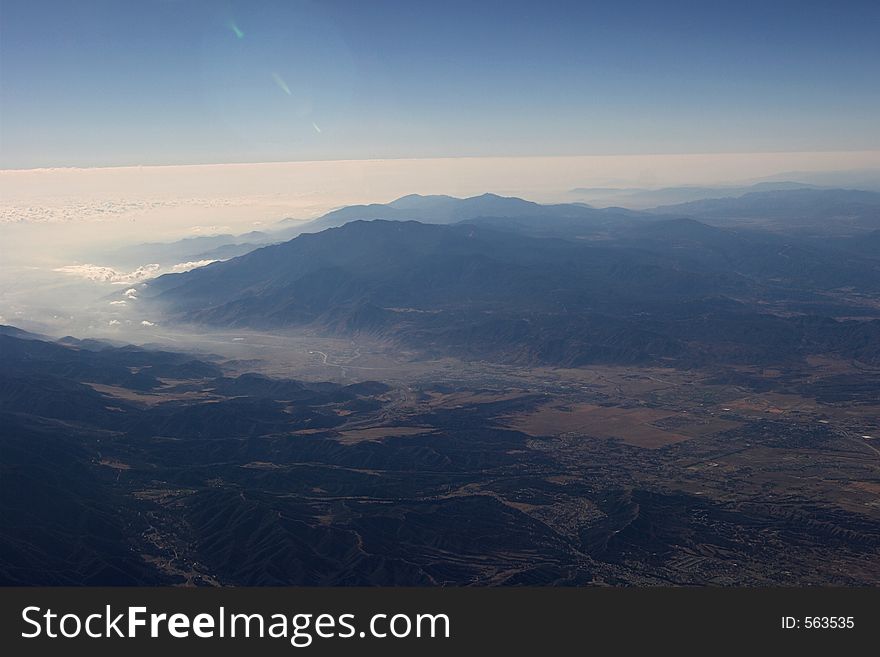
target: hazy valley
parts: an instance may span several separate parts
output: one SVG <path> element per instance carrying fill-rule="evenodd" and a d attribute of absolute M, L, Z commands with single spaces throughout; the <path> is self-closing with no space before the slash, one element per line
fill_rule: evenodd
<path fill-rule="evenodd" d="M 4 584 L 373 585 L 875 585 L 880 583 L 880 400 L 880 194 L 793 184 L 768 190 L 736 189 L 730 197 L 706 196 L 648 210 L 569 203 L 546 205 L 490 194 L 465 199 L 409 195 L 390 204 L 343 207 L 307 224 L 284 222 L 266 231 L 119 247 L 104 261 L 121 269 L 215 260 L 187 271 L 102 286 L 91 302 L 119 332 L 59 339 L 6 327 L 0 332 L 2 440 L 0 578 Z M 653 194 L 679 202 L 681 190 Z"/>

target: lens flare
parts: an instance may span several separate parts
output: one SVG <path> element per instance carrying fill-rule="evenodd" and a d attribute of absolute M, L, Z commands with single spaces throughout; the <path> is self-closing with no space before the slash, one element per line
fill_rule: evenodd
<path fill-rule="evenodd" d="M 233 20 L 228 20 L 227 25 L 231 31 L 232 31 L 236 38 L 241 39 L 244 37 L 244 33 L 241 30 Z"/>
<path fill-rule="evenodd" d="M 274 72 L 271 75 L 273 79 L 279 88 L 285 93 L 289 96 L 293 96 L 288 86 L 281 76 L 278 73 Z"/>

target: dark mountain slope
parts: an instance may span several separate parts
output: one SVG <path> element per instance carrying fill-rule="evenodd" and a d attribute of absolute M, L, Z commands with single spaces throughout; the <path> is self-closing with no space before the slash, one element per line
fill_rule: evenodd
<path fill-rule="evenodd" d="M 687 297 L 718 288 L 742 289 L 742 280 L 712 280 L 666 264 L 663 257 L 633 249 L 532 238 L 475 226 L 438 226 L 407 222 L 358 222 L 263 249 L 225 263 L 218 263 L 186 274 L 162 276 L 150 284 L 149 293 L 168 303 L 171 309 L 195 320 L 210 320 L 213 315 L 229 322 L 234 305 L 247 323 L 301 322 L 313 320 L 329 310 L 354 303 L 425 310 L 446 306 L 456 309 L 479 304 L 504 308 L 513 303 L 521 310 L 560 310 L 568 303 L 614 302 L 622 294 L 638 297 L 653 293 Z M 243 316 L 256 302 L 263 312 L 249 317 Z"/>
<path fill-rule="evenodd" d="M 118 347 L 106 346 L 98 351 L 92 342 L 83 347 L 67 342 L 51 342 L 35 339 L 21 339 L 8 335 L 0 335 L 0 361 L 5 375 L 14 376 L 25 371 L 32 375 L 60 376 L 107 385 L 124 385 L 131 388 L 144 390 L 159 386 L 159 378 L 183 378 L 215 376 L 219 375 L 219 370 L 215 365 L 195 359 L 190 356 L 173 352 L 147 351 L 134 346 Z"/>
<path fill-rule="evenodd" d="M 705 358 L 713 351 L 711 330 L 685 341 L 677 324 L 695 317 L 710 325 L 741 321 L 770 326 L 765 304 L 799 303 L 841 286 L 874 291 L 880 280 L 876 260 L 842 258 L 816 244 L 765 233 L 732 231 L 678 218 L 616 228 L 608 239 L 538 238 L 529 231 L 488 229 L 480 220 L 448 226 L 420 224 L 416 222 L 358 221 L 259 250 L 242 257 L 182 274 L 159 277 L 146 290 L 172 319 L 224 326 L 271 328 L 305 325 L 340 334 L 366 333 L 398 340 L 432 354 L 448 353 L 526 363 L 579 364 L 590 362 L 634 362 L 690 356 Z M 776 352 L 782 359 L 812 348 L 801 339 Z M 724 353 L 755 353 L 724 348 Z M 761 341 L 759 334 L 742 340 Z"/>
<path fill-rule="evenodd" d="M 726 225 L 751 225 L 762 226 L 782 231 L 797 231 L 816 234 L 843 235 L 880 229 L 880 193 L 858 190 L 836 189 L 796 189 L 749 193 L 738 197 L 707 199 L 655 208 L 652 212 L 688 216 L 711 222 L 722 222 Z"/>

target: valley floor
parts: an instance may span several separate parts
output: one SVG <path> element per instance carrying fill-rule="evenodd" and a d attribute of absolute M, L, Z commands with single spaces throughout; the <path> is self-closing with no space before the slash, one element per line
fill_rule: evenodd
<path fill-rule="evenodd" d="M 64 391 L 44 386 L 47 395 L 58 395 L 52 408 L 26 408 L 23 401 L 3 405 L 3 534 L 0 538 L 0 580 L 6 583 L 244 585 L 880 585 L 880 408 L 875 397 L 880 371 L 850 362 L 822 358 L 784 370 L 738 367 L 688 371 L 654 367 L 522 368 L 445 360 L 419 362 L 386 346 L 304 336 L 285 337 L 244 334 L 209 336 L 202 344 L 224 375 L 160 377 L 152 387 L 78 379 L 74 388 L 97 405 L 90 417 L 61 412 Z M 293 384 L 291 376 L 337 384 Z"/>

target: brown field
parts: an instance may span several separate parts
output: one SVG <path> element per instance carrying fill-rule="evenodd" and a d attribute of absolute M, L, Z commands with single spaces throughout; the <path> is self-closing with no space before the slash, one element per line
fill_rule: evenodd
<path fill-rule="evenodd" d="M 429 400 L 422 402 L 431 408 L 458 408 L 475 404 L 482 404 L 503 401 L 508 401 L 525 396 L 523 391 L 493 393 L 489 392 L 469 392 L 443 393 L 431 391 L 426 393 Z"/>
<path fill-rule="evenodd" d="M 385 438 L 421 435 L 434 432 L 433 427 L 413 427 L 389 426 L 387 427 L 375 427 L 360 429 L 345 430 L 340 432 L 338 440 L 344 444 L 352 444 L 363 441 L 376 440 L 381 440 Z"/>
<path fill-rule="evenodd" d="M 284 466 L 273 463 L 262 461 L 254 461 L 245 464 L 239 467 L 250 469 L 263 470 L 269 470 L 282 469 Z"/>
<path fill-rule="evenodd" d="M 618 439 L 628 444 L 652 449 L 735 427 L 737 423 L 725 420 L 696 416 L 683 412 L 641 407 L 630 408 L 610 407 L 582 403 L 569 405 L 552 403 L 539 407 L 536 411 L 507 418 L 506 426 L 534 436 L 553 436 L 570 433 L 596 437 Z M 657 425 L 662 422 L 675 427 L 674 431 Z"/>
<path fill-rule="evenodd" d="M 204 392 L 183 392 L 173 393 L 169 392 L 143 393 L 121 387 L 87 382 L 82 382 L 98 392 L 109 397 L 150 406 L 169 401 L 180 400 L 203 400 L 208 401 L 217 399 L 216 397 Z"/>
<path fill-rule="evenodd" d="M 798 395 L 781 393 L 761 393 L 737 400 L 727 402 L 725 406 L 741 411 L 748 411 L 766 413 L 778 415 L 793 411 L 813 412 L 817 410 L 817 403 L 814 399 Z"/>
<path fill-rule="evenodd" d="M 850 486 L 855 489 L 865 491 L 876 495 L 880 495 L 880 482 L 874 481 L 858 481 L 850 483 Z"/>

